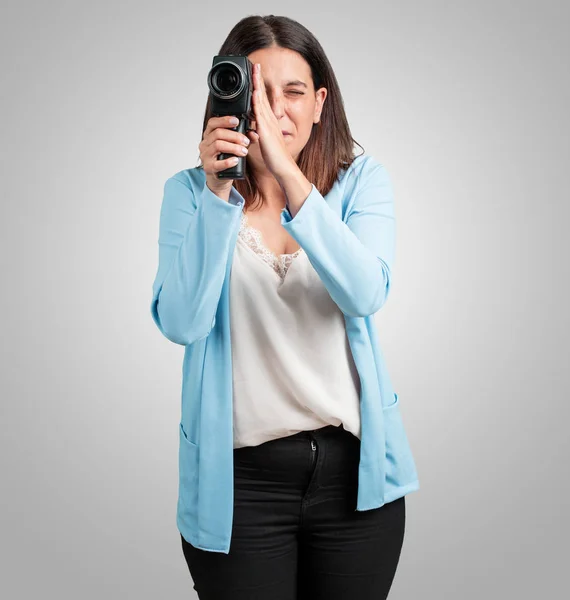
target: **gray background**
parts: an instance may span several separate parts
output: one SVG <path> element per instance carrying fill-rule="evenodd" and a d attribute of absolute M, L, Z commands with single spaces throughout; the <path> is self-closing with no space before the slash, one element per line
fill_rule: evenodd
<path fill-rule="evenodd" d="M 417 463 L 422 490 L 408 495 L 406 537 L 390 599 L 558 599 L 567 594 L 568 523 L 568 331 L 569 125 L 568 4 L 561 2 L 377 2 L 373 5 L 317 2 L 264 2 L 59 2 L 4 2 L 1 15 L 2 73 L 2 378 L 1 596 L 10 599 L 195 598 L 175 523 L 182 348 L 163 338 L 150 317 L 151 288 L 158 262 L 158 221 L 164 180 L 180 169 L 196 166 L 207 87 L 204 80 L 214 54 L 233 25 L 247 14 L 287 14 L 313 30 L 336 70 L 354 138 L 389 169 L 394 185 L 397 221 L 396 263 L 390 302 L 376 315 L 381 340 Z"/>

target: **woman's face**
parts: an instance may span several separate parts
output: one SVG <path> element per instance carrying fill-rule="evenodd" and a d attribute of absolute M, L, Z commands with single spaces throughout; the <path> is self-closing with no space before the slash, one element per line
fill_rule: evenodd
<path fill-rule="evenodd" d="M 269 102 L 283 133 L 285 142 L 295 160 L 310 138 L 313 125 L 319 121 L 327 90 L 323 87 L 315 91 L 309 65 L 299 53 L 286 48 L 272 47 L 257 50 L 248 55 L 250 62 L 261 64 L 261 75 Z M 254 167 L 263 170 L 265 165 L 257 142 L 251 142 L 247 159 Z M 255 129 L 256 125 L 254 120 L 250 126 Z"/>

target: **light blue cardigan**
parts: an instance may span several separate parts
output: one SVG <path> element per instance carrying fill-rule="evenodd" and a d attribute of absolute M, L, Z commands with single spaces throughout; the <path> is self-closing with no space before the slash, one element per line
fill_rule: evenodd
<path fill-rule="evenodd" d="M 218 197 L 205 184 L 205 171 L 196 167 L 177 172 L 165 182 L 160 218 L 158 269 L 153 287 L 151 314 L 160 331 L 168 340 L 184 346 L 181 418 L 179 426 L 179 489 L 176 522 L 182 537 L 199 549 L 229 554 L 233 515 L 233 410 L 231 345 L 229 314 L 229 281 L 244 199 L 232 186 L 229 203 Z M 386 168 L 371 156 L 361 155 L 346 169 L 341 170 L 333 187 L 325 197 L 314 186 L 294 219 L 285 207 L 281 214 L 281 225 L 300 245 L 345 318 L 348 339 L 361 382 L 361 446 L 358 478 L 357 511 L 372 509 L 419 489 L 418 475 L 401 416 L 398 396 L 393 389 L 380 346 L 373 315 L 384 305 L 389 294 L 395 250 L 395 219 L 392 187 Z"/>

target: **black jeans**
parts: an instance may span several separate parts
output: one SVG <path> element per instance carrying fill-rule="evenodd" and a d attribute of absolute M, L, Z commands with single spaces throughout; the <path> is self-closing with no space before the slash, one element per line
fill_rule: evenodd
<path fill-rule="evenodd" d="M 373 510 L 356 511 L 360 440 L 341 426 L 330 425 L 320 429 L 302 432 L 255 446 L 234 449 L 234 514 L 229 554 L 197 549 L 181 536 L 183 553 L 200 600 L 375 600 L 386 599 L 394 578 L 403 542 L 405 525 L 405 496 Z"/>

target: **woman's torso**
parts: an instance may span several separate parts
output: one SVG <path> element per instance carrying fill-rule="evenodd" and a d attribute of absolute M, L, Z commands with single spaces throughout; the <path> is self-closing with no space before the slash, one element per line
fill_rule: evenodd
<path fill-rule="evenodd" d="M 243 213 L 231 269 L 230 288 L 230 313 L 233 378 L 234 448 L 259 444 L 272 439 L 329 425 L 341 425 L 360 438 L 360 420 L 359 407 L 360 383 L 349 345 L 343 314 L 333 300 L 304 252 L 297 243 L 279 224 L 275 225 L 270 213 Z"/>

